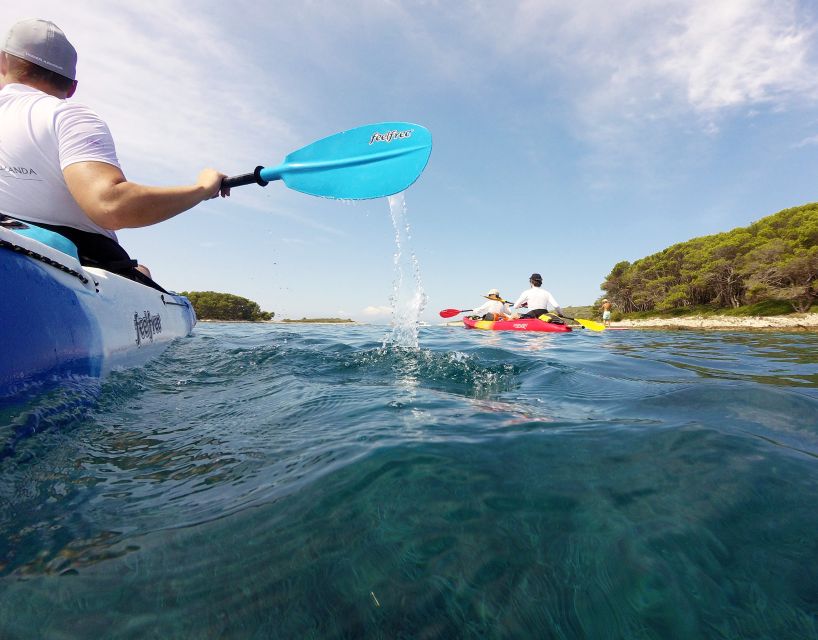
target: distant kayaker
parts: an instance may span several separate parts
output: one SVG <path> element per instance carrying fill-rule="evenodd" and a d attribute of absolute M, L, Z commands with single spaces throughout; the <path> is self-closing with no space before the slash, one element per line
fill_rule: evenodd
<path fill-rule="evenodd" d="M 522 292 L 520 296 L 514 304 L 512 310 L 527 307 L 528 311 L 524 314 L 514 313 L 513 318 L 537 318 L 544 314 L 548 314 L 549 307 L 561 316 L 562 311 L 558 303 L 550 292 L 541 288 L 542 282 L 542 276 L 538 273 L 533 273 L 530 277 L 529 282 L 532 287 Z"/>
<path fill-rule="evenodd" d="M 480 317 L 485 320 L 506 320 L 510 318 L 511 312 L 508 306 L 501 297 L 498 289 L 494 288 L 482 297 L 487 298 L 488 302 L 472 310 L 472 315 Z"/>
<path fill-rule="evenodd" d="M 606 326 L 610 326 L 611 322 L 611 310 L 612 306 L 608 299 L 603 299 L 601 307 L 602 311 L 602 316 L 603 322 Z"/>
<path fill-rule="evenodd" d="M 151 187 L 128 181 L 121 170 L 109 128 L 97 114 L 86 106 L 67 100 L 76 92 L 76 51 L 60 28 L 47 20 L 33 19 L 19 22 L 10 29 L 0 51 L 0 213 L 61 233 L 76 244 L 82 264 L 101 267 L 144 282 L 146 277 L 136 269 L 137 264 L 118 243 L 115 230 L 149 226 L 166 220 L 220 194 L 225 198 L 230 190 L 220 188 L 224 174 L 212 169 L 203 169 L 194 184 L 174 187 Z"/>

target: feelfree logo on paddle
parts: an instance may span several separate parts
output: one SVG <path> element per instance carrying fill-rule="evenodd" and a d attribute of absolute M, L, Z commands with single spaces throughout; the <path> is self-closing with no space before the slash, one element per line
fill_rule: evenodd
<path fill-rule="evenodd" d="M 377 142 L 384 142 L 388 143 L 394 140 L 412 137 L 414 129 L 410 129 L 402 131 L 394 130 L 384 133 L 374 132 L 370 138 L 369 145 L 371 145 Z"/>
<path fill-rule="evenodd" d="M 136 343 L 139 347 L 144 339 L 149 339 L 152 343 L 154 335 L 162 332 L 160 315 L 153 315 L 148 311 L 144 311 L 144 315 L 140 317 L 138 312 L 134 312 L 134 325 L 136 333 Z"/>

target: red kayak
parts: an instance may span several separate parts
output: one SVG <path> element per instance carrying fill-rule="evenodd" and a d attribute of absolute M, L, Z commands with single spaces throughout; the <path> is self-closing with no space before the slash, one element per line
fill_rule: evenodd
<path fill-rule="evenodd" d="M 488 321 L 464 317 L 463 321 L 466 328 L 486 330 L 526 331 L 549 332 L 572 332 L 571 328 L 564 324 L 559 324 L 548 322 L 535 318 L 522 318 L 515 320 Z"/>

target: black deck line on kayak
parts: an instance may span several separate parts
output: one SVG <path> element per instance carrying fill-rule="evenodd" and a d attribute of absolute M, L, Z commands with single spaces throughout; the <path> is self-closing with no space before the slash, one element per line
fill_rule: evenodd
<path fill-rule="evenodd" d="M 59 270 L 69 274 L 79 279 L 84 284 L 88 284 L 89 279 L 80 273 L 46 256 L 4 240 L 0 240 L 0 247 L 12 250 L 42 262 Z"/>
<path fill-rule="evenodd" d="M 160 297 L 164 305 L 171 305 L 187 307 L 188 305 L 184 303 L 181 303 L 173 301 L 166 300 L 164 294 L 160 296 Z"/>

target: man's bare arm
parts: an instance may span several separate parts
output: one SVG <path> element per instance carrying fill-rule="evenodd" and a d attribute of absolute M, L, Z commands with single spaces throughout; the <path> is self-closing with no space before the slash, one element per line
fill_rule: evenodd
<path fill-rule="evenodd" d="M 224 175 L 212 169 L 203 169 L 194 185 L 171 187 L 155 187 L 129 182 L 118 167 L 102 162 L 80 162 L 67 166 L 63 172 L 69 191 L 89 218 L 103 228 L 114 231 L 121 229 L 149 226 L 171 218 L 221 193 L 222 197 L 229 195 L 229 189 L 220 189 Z"/>

